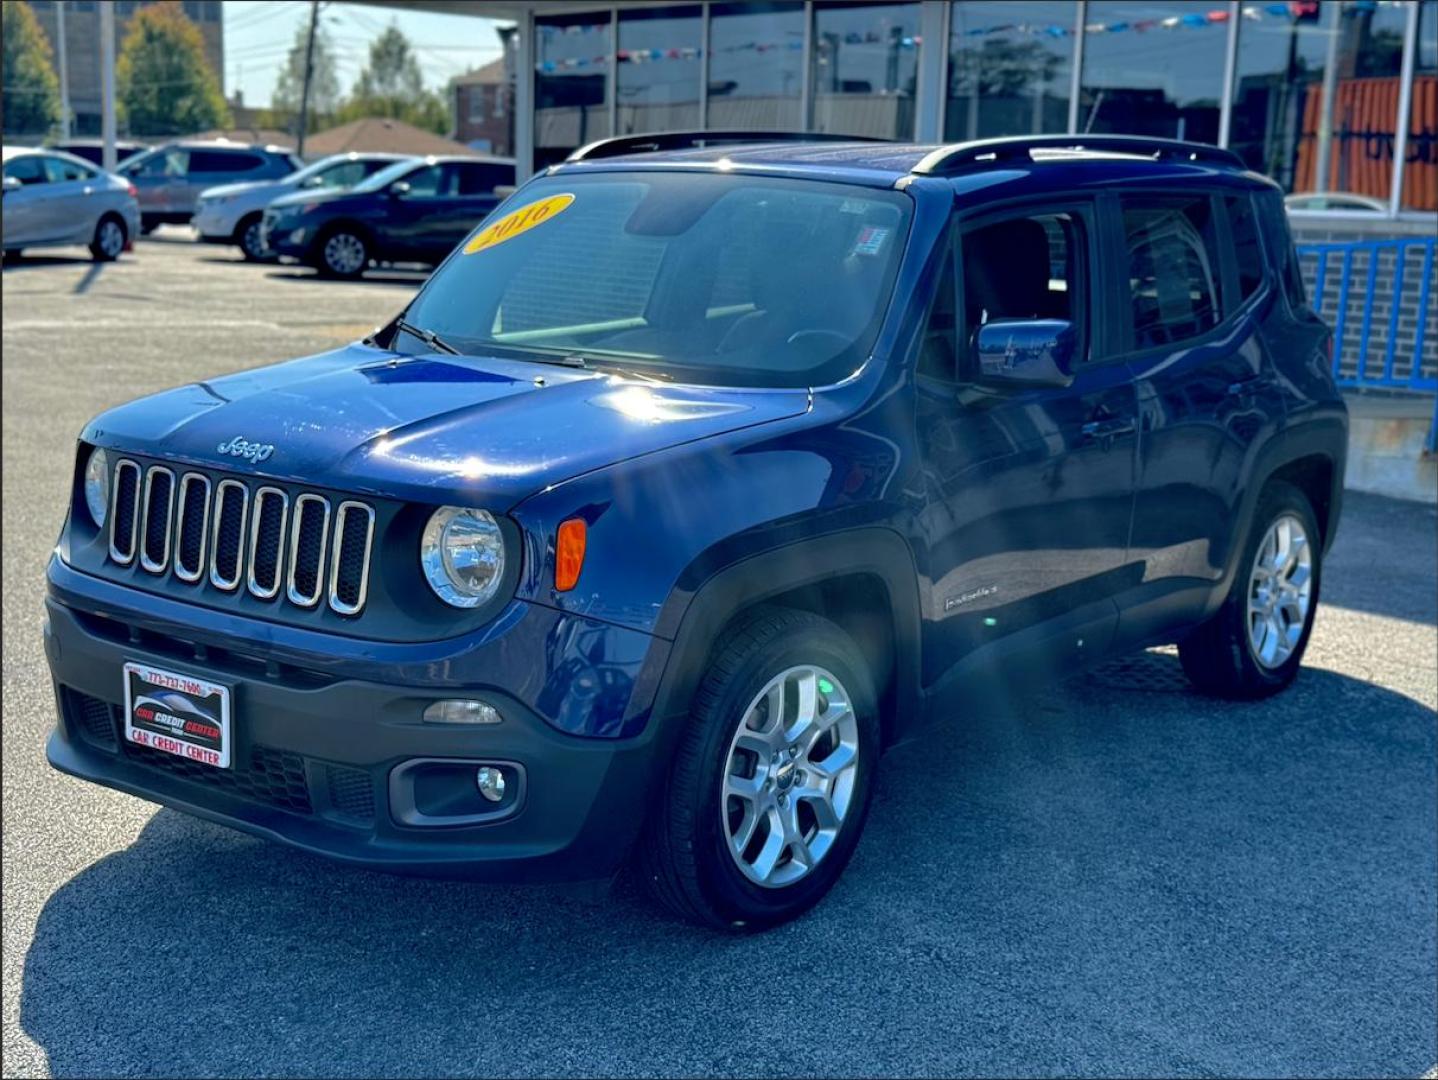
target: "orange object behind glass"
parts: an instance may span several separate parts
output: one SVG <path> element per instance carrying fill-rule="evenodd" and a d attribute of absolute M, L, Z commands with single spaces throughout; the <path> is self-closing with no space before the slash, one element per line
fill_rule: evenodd
<path fill-rule="evenodd" d="M 565 521 L 559 525 L 557 533 L 555 575 L 555 587 L 557 591 L 569 591 L 576 585 L 582 569 L 587 539 L 587 527 L 584 519 L 574 518 Z"/>

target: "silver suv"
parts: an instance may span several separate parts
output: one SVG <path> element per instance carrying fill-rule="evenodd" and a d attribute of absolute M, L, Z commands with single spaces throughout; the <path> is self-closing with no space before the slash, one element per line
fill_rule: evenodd
<path fill-rule="evenodd" d="M 124 162 L 117 171 L 134 183 L 139 193 L 142 232 L 147 233 L 164 223 L 188 224 L 193 214 L 196 200 L 202 190 L 221 184 L 282 178 L 301 168 L 303 163 L 290 151 L 282 147 L 253 145 L 225 140 L 186 140 L 167 143 L 136 155 Z"/>

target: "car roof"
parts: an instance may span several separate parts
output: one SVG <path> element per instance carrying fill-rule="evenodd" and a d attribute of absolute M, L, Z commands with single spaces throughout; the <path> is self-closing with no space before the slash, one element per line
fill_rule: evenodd
<path fill-rule="evenodd" d="M 1061 148 L 1063 143 L 1083 144 L 1085 136 L 998 139 L 956 144 L 846 140 L 830 136 L 823 141 L 773 141 L 634 152 L 564 162 L 550 168 L 550 172 L 673 169 L 701 171 L 722 167 L 726 170 L 842 182 L 874 187 L 891 187 L 920 174 L 958 181 L 1004 169 L 1026 177 L 1050 177 L 1056 190 L 1073 185 L 1074 172 L 1067 170 L 1046 171 L 1050 163 L 1073 166 L 1102 165 L 1107 182 L 1164 176 L 1192 178 L 1220 171 L 1251 180 L 1254 185 L 1272 186 L 1269 179 L 1248 171 L 1237 158 L 1217 148 L 1157 140 L 1127 140 L 1121 137 L 1088 137 L 1090 141 L 1105 148 L 1092 151 Z M 1192 149 L 1191 161 L 1160 151 L 1156 157 L 1139 155 L 1148 147 Z M 946 158 L 955 162 L 953 169 L 945 168 Z M 1024 149 L 1022 161 L 1014 155 Z"/>
<path fill-rule="evenodd" d="M 75 155 L 54 147 L 6 147 L 0 148 L 0 160 L 9 161 L 16 158 L 28 156 L 51 156 L 56 158 L 83 165 L 87 168 L 92 169 L 99 168 L 95 164 Z"/>
<path fill-rule="evenodd" d="M 294 153 L 294 149 L 271 144 L 251 143 L 225 139 L 178 139 L 154 145 L 152 149 L 163 149 L 175 147 L 190 149 L 209 149 L 255 151 L 274 154 L 289 155 Z"/>

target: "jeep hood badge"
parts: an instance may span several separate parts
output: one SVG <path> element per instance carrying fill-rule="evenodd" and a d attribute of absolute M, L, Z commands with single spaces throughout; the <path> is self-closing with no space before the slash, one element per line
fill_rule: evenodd
<path fill-rule="evenodd" d="M 265 461 L 273 455 L 276 447 L 272 444 L 250 442 L 237 435 L 228 441 L 220 443 L 216 448 L 218 453 L 246 459 L 252 464 L 258 464 Z"/>

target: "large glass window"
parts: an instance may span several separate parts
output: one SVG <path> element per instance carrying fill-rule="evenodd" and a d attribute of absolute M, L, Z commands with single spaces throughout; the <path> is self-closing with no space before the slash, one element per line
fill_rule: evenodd
<path fill-rule="evenodd" d="M 540 168 L 561 160 L 577 147 L 610 135 L 609 94 L 609 67 L 611 60 L 611 16 L 608 10 L 577 15 L 536 18 L 535 137 L 535 164 Z"/>
<path fill-rule="evenodd" d="M 1395 125 L 1400 91 L 1400 71 L 1407 14 L 1406 5 L 1376 4 L 1363 0 L 1327 0 L 1323 3 L 1247 6 L 1240 30 L 1230 144 L 1252 168 L 1272 176 L 1289 192 L 1341 192 L 1365 196 L 1377 208 L 1391 196 Z M 1332 133 L 1326 140 L 1319 136 L 1324 129 Z"/>
<path fill-rule="evenodd" d="M 1219 263 L 1211 207 L 1207 199 L 1124 199 L 1122 213 L 1128 253 L 1133 339 L 1135 349 L 1175 344 L 1201 335 L 1219 323 Z"/>
<path fill-rule="evenodd" d="M 1418 39 L 1401 205 L 1404 210 L 1438 211 L 1438 0 L 1423 0 L 1419 10 Z"/>
<path fill-rule="evenodd" d="M 994 2 L 957 3 L 952 5 L 947 99 L 944 119 L 945 139 L 954 141 L 1001 136 L 1067 131 L 1076 5 L 1070 0 L 1035 0 L 1017 9 L 1012 3 Z"/>
<path fill-rule="evenodd" d="M 920 40 L 920 5 L 916 3 L 816 3 L 813 45 L 813 130 L 898 139 L 913 139 L 915 132 L 915 100 Z"/>
<path fill-rule="evenodd" d="M 619 11 L 617 67 L 618 134 L 697 129 L 700 125 L 699 96 L 701 77 L 701 7 L 697 5 L 681 7 L 649 7 Z"/>
<path fill-rule="evenodd" d="M 1116 133 L 1217 142 L 1230 9 L 1211 0 L 1169 0 L 1166 4 L 1114 0 L 1090 3 L 1087 9 L 1078 131 Z"/>
<path fill-rule="evenodd" d="M 800 108 L 803 73 L 803 2 L 757 2 L 753 3 L 715 3 L 710 5 L 710 56 L 707 127 L 714 129 L 767 130 L 803 130 L 804 124 Z"/>

